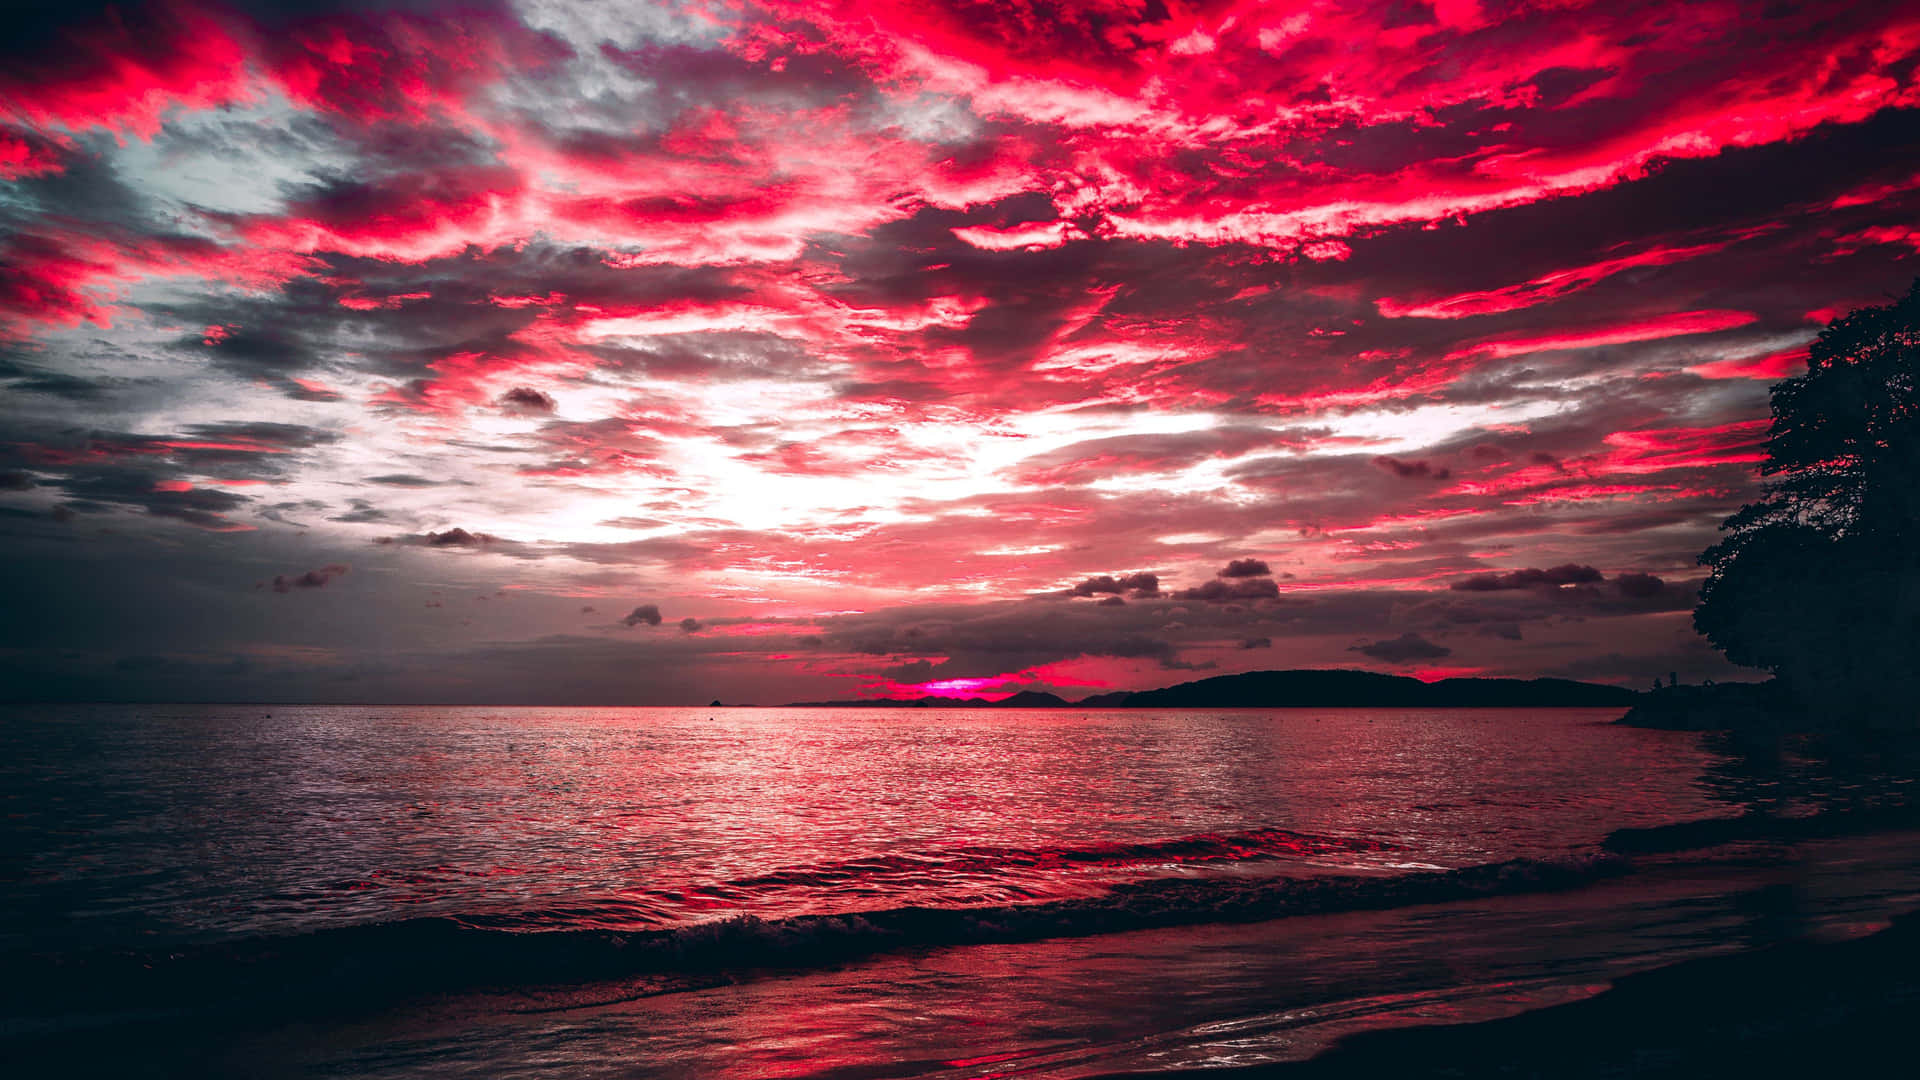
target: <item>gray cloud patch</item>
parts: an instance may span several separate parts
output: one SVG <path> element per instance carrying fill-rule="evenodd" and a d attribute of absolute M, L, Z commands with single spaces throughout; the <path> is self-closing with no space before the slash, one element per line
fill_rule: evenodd
<path fill-rule="evenodd" d="M 1410 630 L 1396 638 L 1377 641 L 1351 647 L 1349 651 L 1359 652 L 1370 657 L 1394 664 L 1404 664 L 1420 660 L 1438 659 L 1452 654 L 1453 650 L 1430 641 Z"/>
<path fill-rule="evenodd" d="M 436 548 L 453 548 L 476 549 L 506 543 L 502 538 L 482 532 L 473 532 L 457 526 L 443 531 L 431 531 L 420 534 L 381 538 L 379 543 Z"/>
<path fill-rule="evenodd" d="M 1271 578 L 1259 577 L 1229 581 L 1218 579 L 1210 580 L 1197 587 L 1182 590 L 1175 594 L 1179 598 L 1219 604 L 1278 598 L 1278 586 Z"/>
<path fill-rule="evenodd" d="M 1613 580 L 1616 588 L 1625 596 L 1633 598 L 1646 598 L 1659 595 L 1666 583 L 1660 578 L 1652 574 L 1631 572 L 1616 575 Z"/>
<path fill-rule="evenodd" d="M 500 406 L 506 411 L 524 414 L 552 414 L 558 405 L 550 395 L 535 389 L 524 387 L 515 387 L 505 392 L 499 400 Z"/>
<path fill-rule="evenodd" d="M 1596 584 L 1604 580 L 1602 572 L 1590 565 L 1564 564 L 1546 569 L 1530 568 L 1516 570 L 1501 574 L 1490 573 L 1477 575 L 1453 582 L 1449 587 L 1455 591 L 1484 592 L 1536 588 L 1556 588 L 1566 585 Z"/>
<path fill-rule="evenodd" d="M 1158 575 L 1148 572 L 1141 572 L 1119 577 L 1100 575 L 1086 579 L 1067 590 L 1067 595 L 1079 597 L 1130 594 L 1137 598 L 1154 597 L 1160 594 Z"/>
<path fill-rule="evenodd" d="M 350 568 L 344 564 L 333 563 L 295 575 L 276 575 L 271 582 L 271 587 L 274 592 L 283 594 L 292 592 L 296 589 L 308 589 L 324 587 L 332 580 L 348 573 Z"/>

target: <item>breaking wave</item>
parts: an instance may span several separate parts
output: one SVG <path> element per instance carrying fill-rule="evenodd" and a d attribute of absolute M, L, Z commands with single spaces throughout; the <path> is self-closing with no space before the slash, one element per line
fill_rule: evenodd
<path fill-rule="evenodd" d="M 1035 940 L 1213 923 L 1241 923 L 1312 914 L 1385 908 L 1570 888 L 1629 871 L 1625 858 L 1605 855 L 1552 861 L 1522 860 L 1385 876 L 1164 878 L 1120 884 L 1095 897 L 979 907 L 916 907 L 779 918 L 744 916 L 672 928 L 623 932 L 585 929 L 526 932 L 476 926 L 454 918 L 423 918 L 150 952 L 122 950 L 81 955 L 7 957 L 12 975 L 0 994 L 9 1022 L 35 1028 L 30 1017 L 201 1009 L 352 1011 L 407 998 L 454 993 L 570 987 L 645 979 L 656 991 L 707 984 L 760 972 L 807 969 L 894 951 Z M 528 912 L 529 922 L 548 920 L 553 913 Z M 1208 848 L 1190 837 L 1183 850 Z"/>

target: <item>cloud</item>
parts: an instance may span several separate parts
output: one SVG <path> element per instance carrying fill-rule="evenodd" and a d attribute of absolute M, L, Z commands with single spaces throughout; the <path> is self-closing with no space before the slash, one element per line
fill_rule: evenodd
<path fill-rule="evenodd" d="M 733 5 L 694 15 L 664 4 L 614 26 L 573 0 L 342 0 L 97 3 L 21 6 L 0 49 L 0 554 L 32 588 L 95 598 L 0 604 L 23 684 L 87 689 L 92 673 L 130 693 L 523 691 L 484 665 L 579 673 L 610 693 L 839 690 L 887 665 L 967 678 L 1078 679 L 1127 688 L 1200 664 L 1257 665 L 1235 642 L 1270 639 L 1300 665 L 1340 665 L 1384 625 L 1474 646 L 1474 664 L 1516 675 L 1569 667 L 1580 654 L 1640 661 L 1682 648 L 1694 582 L 1594 567 L 1683 568 L 1761 483 L 1769 382 L 1799 370 L 1822 324 L 1908 283 L 1920 194 L 1920 48 L 1897 4 L 1717 7 L 1643 3 L 1325 5 L 1300 20 L 1244 5 Z M 343 625 L 264 626 L 232 586 L 340 561 L 383 588 L 356 591 L 356 615 L 423 644 L 400 677 Z M 700 634 L 593 634 L 576 608 L 626 590 L 702 607 Z M 531 570 L 510 621 L 450 620 L 422 594 L 491 595 L 501 555 Z M 193 661 L 117 676 L 110 659 L 178 649 Z M 353 657 L 278 668 L 260 657 L 289 648 Z M 1286 573 L 1233 572 L 1256 551 L 1284 552 Z M 244 684 L 226 666 L 245 649 L 271 682 Z M 98 612 L 167 611 L 165 640 L 149 621 Z"/>
<path fill-rule="evenodd" d="M 626 626 L 630 628 L 637 625 L 659 626 L 663 619 L 659 607 L 654 604 L 642 604 L 633 608 L 621 621 Z"/>
<path fill-rule="evenodd" d="M 551 396 L 538 390 L 525 387 L 513 387 L 500 396 L 499 403 L 503 410 L 510 412 L 531 415 L 552 414 L 558 405 Z"/>
<path fill-rule="evenodd" d="M 440 482 L 412 474 L 388 474 L 377 476 L 367 477 L 365 482 L 387 486 L 421 488 L 438 486 Z"/>
<path fill-rule="evenodd" d="M 331 580 L 349 573 L 348 565 L 335 563 L 330 564 L 292 576 L 277 575 L 270 581 L 273 592 L 285 594 L 297 589 L 304 589 L 325 587 Z"/>
<path fill-rule="evenodd" d="M 348 500 L 351 508 L 348 512 L 330 517 L 327 520 L 344 523 L 363 524 L 382 522 L 388 520 L 390 515 L 384 510 L 375 506 L 370 500 L 355 497 Z"/>
<path fill-rule="evenodd" d="M 1218 578 L 1233 579 L 1266 576 L 1272 572 L 1265 561 L 1254 558 L 1235 559 L 1216 573 Z"/>
<path fill-rule="evenodd" d="M 1067 595 L 1081 597 L 1109 594 L 1115 595 L 1128 594 L 1138 598 L 1157 597 L 1160 593 L 1158 576 L 1150 572 L 1138 572 L 1116 578 L 1111 575 L 1101 575 L 1086 579 L 1067 590 Z"/>
<path fill-rule="evenodd" d="M 1616 574 L 1612 581 L 1622 595 L 1633 598 L 1645 598 L 1659 595 L 1665 587 L 1665 582 L 1655 575 L 1635 572 Z"/>
<path fill-rule="evenodd" d="M 1480 592 L 1540 588 L 1557 588 L 1562 586 L 1595 584 L 1605 579 L 1602 572 L 1591 566 L 1575 564 L 1563 564 L 1546 569 L 1526 568 L 1498 574 L 1492 573 L 1475 575 L 1452 582 L 1449 587 L 1457 591 Z"/>
<path fill-rule="evenodd" d="M 499 537 L 483 532 L 469 531 L 459 526 L 442 531 L 430 531 L 420 534 L 381 538 L 378 542 L 435 548 L 467 548 L 476 549 L 507 543 Z"/>
<path fill-rule="evenodd" d="M 1349 651 L 1354 651 L 1396 665 L 1422 660 L 1438 659 L 1452 654 L 1452 649 L 1436 644 L 1413 632 L 1407 632 L 1396 638 L 1381 640 L 1351 647 Z"/>
<path fill-rule="evenodd" d="M 1197 600 L 1207 603 L 1218 604 L 1277 598 L 1278 588 L 1275 582 L 1269 578 L 1247 578 L 1229 582 L 1217 579 L 1208 581 L 1199 586 L 1181 590 L 1174 594 L 1178 599 Z"/>
<path fill-rule="evenodd" d="M 682 631 L 688 634 L 694 634 L 704 629 L 704 625 L 697 619 L 692 617 L 686 617 L 679 621 L 679 626 Z"/>
<path fill-rule="evenodd" d="M 1436 468 L 1426 460 L 1406 461 L 1385 455 L 1373 458 L 1373 464 L 1402 479 L 1423 479 L 1444 480 L 1450 476 L 1450 470 L 1444 468 Z"/>

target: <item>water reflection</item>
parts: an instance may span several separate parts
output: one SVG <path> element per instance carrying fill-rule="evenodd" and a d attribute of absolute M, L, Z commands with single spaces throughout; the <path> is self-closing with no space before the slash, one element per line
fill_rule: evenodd
<path fill-rule="evenodd" d="M 1376 872 L 1558 855 L 1595 843 L 1611 829 L 1699 816 L 1718 799 L 1773 799 L 1765 779 L 1682 734 L 1611 728 L 1607 711 L 942 711 L 275 708 L 89 708 L 14 710 L 1 734 L 0 771 L 23 857 L 6 922 L 39 945 L 288 933 L 324 925 L 443 913 L 518 928 L 662 926 L 748 912 L 769 917 L 901 905 L 948 906 L 1089 895 L 1119 881 L 1158 874 Z M 1266 829 L 1353 842 L 1222 852 L 1218 858 L 1085 859 L 1044 854 Z M 808 873 L 811 868 L 874 866 L 867 877 Z M 1001 852 L 999 863 L 954 853 Z"/>
<path fill-rule="evenodd" d="M 194 944 L 445 914 L 476 930 L 410 923 L 395 935 L 348 929 L 374 971 L 446 962 L 449 1020 L 407 1008 L 375 1026 L 325 1036 L 354 1051 L 314 1050 L 318 1072 L 406 1075 L 423 1066 L 496 1075 L 553 1066 L 636 1075 L 903 1075 L 1023 1071 L 1064 1077 L 1118 1067 L 1295 1056 L 1334 1029 L 1540 1003 L 1634 966 L 1838 927 L 1870 927 L 1913 899 L 1920 875 L 1906 838 L 1778 832 L 1815 809 L 1876 812 L 1904 802 L 1909 772 L 1880 756 L 1838 756 L 1798 743 L 1763 748 L 1690 734 L 1618 728 L 1607 711 L 779 712 L 770 710 L 302 709 L 98 709 L 14 710 L 0 725 L 0 781 L 11 831 L 0 927 L 9 948 L 56 954 L 131 943 L 194 955 Z M 1629 875 L 1575 873 L 1543 894 L 1506 879 L 1487 891 L 1403 888 L 1421 870 L 1590 852 L 1627 829 L 1642 830 Z M 685 927 L 745 914 L 724 965 L 635 976 L 612 957 L 636 954 L 638 939 L 506 931 Z M 777 964 L 798 915 L 847 913 L 811 961 Z M 971 931 L 1060 900 L 1087 920 L 1021 936 Z M 315 984 L 283 998 L 327 1011 L 366 1004 L 357 985 Z M 1740 833 L 1705 855 L 1688 820 L 1740 817 Z M 1258 904 L 1280 876 L 1341 903 Z M 502 970 L 534 973 L 505 999 L 477 992 Z M 189 963 L 200 990 L 217 1002 L 228 971 Z M 1327 912 L 1229 928 L 1247 912 Z M 1162 923 L 1139 915 L 1148 900 L 1179 910 Z M 339 983 L 330 952 L 314 970 Z M 660 936 L 720 939 L 717 928 Z M 1103 926 L 1184 928 L 1104 934 Z"/>

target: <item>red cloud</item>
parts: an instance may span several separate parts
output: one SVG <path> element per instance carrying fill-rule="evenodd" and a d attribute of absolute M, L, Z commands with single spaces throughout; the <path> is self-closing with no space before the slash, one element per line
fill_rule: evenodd
<path fill-rule="evenodd" d="M 0 73 L 0 111 L 34 127 L 111 128 L 150 138 L 158 131 L 164 115 L 173 108 L 211 109 L 251 97 L 243 45 L 220 19 L 189 3 L 166 0 L 157 3 L 108 5 L 95 17 L 70 21 L 52 4 L 49 11 L 33 13 L 27 38 L 18 39 Z"/>
<path fill-rule="evenodd" d="M 1750 420 L 1708 427 L 1613 432 L 1605 437 L 1606 444 L 1612 449 L 1599 468 L 1605 474 L 1641 474 L 1683 468 L 1696 468 L 1735 464 L 1755 464 L 1767 459 L 1762 449 L 1770 422 L 1766 420 Z"/>
<path fill-rule="evenodd" d="M 15 180 L 53 174 L 64 170 L 57 148 L 48 140 L 0 127 L 0 180 Z"/>
<path fill-rule="evenodd" d="M 525 189 L 517 172 L 504 167 L 486 166 L 407 174 L 374 182 L 343 182 L 292 201 L 285 214 L 251 219 L 237 226 L 244 241 L 255 246 L 301 252 L 328 251 L 368 257 L 418 261 L 458 252 L 471 243 L 488 247 L 512 241 L 523 234 L 522 201 Z"/>
<path fill-rule="evenodd" d="M 261 60 L 280 87 L 294 102 L 357 122 L 423 119 L 433 109 L 462 113 L 471 93 L 510 74 L 535 72 L 565 57 L 570 50 L 554 38 L 529 30 L 506 8 L 482 1 L 443 12 L 388 12 L 375 15 L 342 14 L 289 20 L 289 25 L 259 28 Z"/>
<path fill-rule="evenodd" d="M 1801 346 L 1759 356 L 1714 361 L 1687 367 L 1686 372 L 1708 379 L 1752 379 L 1774 382 L 1804 371 L 1808 360 L 1808 346 Z"/>
<path fill-rule="evenodd" d="M 1456 319 L 1511 311 L 1552 301 L 1587 288 L 1609 277 L 1632 269 L 1667 265 L 1725 249 L 1725 242 L 1684 247 L 1661 247 L 1547 274 L 1524 283 L 1493 290 L 1465 293 L 1425 302 L 1413 303 L 1383 298 L 1376 302 L 1380 314 L 1392 318 L 1411 317 L 1441 319 Z"/>
<path fill-rule="evenodd" d="M 1530 337 L 1493 339 L 1468 346 L 1449 355 L 1449 361 L 1478 355 L 1496 359 L 1553 350 L 1592 348 L 1721 331 L 1747 325 L 1757 320 L 1757 315 L 1746 311 L 1704 310 L 1682 312 L 1607 326 L 1588 328 Z"/>
<path fill-rule="evenodd" d="M 72 326 L 86 321 L 104 327 L 112 322 L 117 293 L 126 285 L 145 277 L 198 277 L 256 288 L 278 284 L 309 268 L 307 259 L 273 248 L 229 247 L 194 238 L 141 236 L 117 231 L 113 234 L 23 232 L 0 240 L 0 310 L 18 317 L 20 332 L 36 326 Z M 0 328 L 0 337 L 8 336 L 7 328 Z"/>

